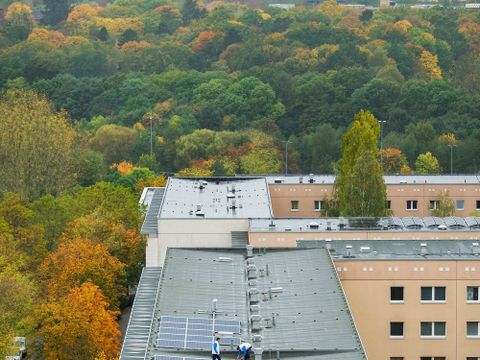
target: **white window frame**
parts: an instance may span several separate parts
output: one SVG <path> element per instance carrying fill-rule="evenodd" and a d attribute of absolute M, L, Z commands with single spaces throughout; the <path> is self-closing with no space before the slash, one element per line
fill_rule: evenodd
<path fill-rule="evenodd" d="M 409 211 L 418 211 L 418 200 L 407 200 L 406 210 Z M 410 204 L 411 206 L 409 206 L 409 202 Z M 414 208 L 413 206 L 414 204 L 415 206 Z"/>
<path fill-rule="evenodd" d="M 322 211 L 324 207 L 323 204 L 324 206 L 324 201 L 320 200 L 314 200 L 314 211 L 318 212 Z M 317 201 L 319 206 L 317 208 L 316 205 Z"/>
<path fill-rule="evenodd" d="M 434 210 L 438 209 L 439 204 L 439 200 L 430 200 L 429 203 L 429 210 Z M 433 207 L 432 205 L 433 202 Z"/>
<path fill-rule="evenodd" d="M 466 336 L 467 338 L 476 339 L 480 338 L 480 321 L 467 321 L 465 327 L 466 325 L 465 331 L 466 329 Z M 477 335 L 468 335 L 468 323 L 476 323 L 477 325 Z"/>
<path fill-rule="evenodd" d="M 459 199 L 455 201 L 455 206 L 457 211 L 460 211 L 465 209 L 465 200 L 461 199 Z M 462 202 L 462 206 L 461 209 L 458 205 L 459 202 Z"/>
<path fill-rule="evenodd" d="M 425 339 L 444 339 L 448 336 L 446 336 L 447 332 L 447 326 L 446 321 L 421 321 L 420 324 L 420 338 Z M 435 324 L 437 324 L 438 323 L 444 323 L 445 325 L 445 335 L 435 335 Z M 422 323 L 430 323 L 431 325 L 432 335 L 422 335 L 421 330 L 422 332 Z"/>
<path fill-rule="evenodd" d="M 421 286 L 420 289 L 420 303 L 432 304 L 433 303 L 446 303 L 447 301 L 447 287 L 445 286 Z M 432 299 L 430 300 L 422 300 L 422 288 L 432 288 Z M 445 300 L 435 300 L 435 289 L 438 288 L 445 288 Z"/>
<path fill-rule="evenodd" d="M 291 200 L 291 205 L 290 203 L 291 207 L 290 210 L 293 212 L 298 212 L 299 210 L 299 200 Z M 295 201 L 296 203 L 296 208 L 293 207 L 294 203 Z"/>
<path fill-rule="evenodd" d="M 404 322 L 402 321 L 391 321 L 389 324 L 389 335 L 390 339 L 403 339 L 404 337 L 405 329 Z M 402 325 L 402 335 L 392 335 L 391 332 L 391 324 L 394 323 L 401 323 Z"/>
<path fill-rule="evenodd" d="M 480 286 L 468 286 L 466 287 L 467 295 L 466 293 L 467 297 L 466 302 L 469 303 L 475 304 L 476 303 L 480 303 Z M 469 300 L 468 297 L 468 292 L 469 288 L 476 288 L 477 290 L 477 300 Z"/>
<path fill-rule="evenodd" d="M 390 303 L 395 304 L 401 304 L 405 303 L 405 290 L 404 286 L 391 286 L 390 289 Z M 392 300 L 392 288 L 402 288 L 403 290 L 403 300 Z"/>

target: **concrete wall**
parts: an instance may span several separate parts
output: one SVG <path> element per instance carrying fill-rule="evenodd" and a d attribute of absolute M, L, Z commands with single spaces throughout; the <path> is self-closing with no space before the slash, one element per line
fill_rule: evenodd
<path fill-rule="evenodd" d="M 243 219 L 160 219 L 158 222 L 158 238 L 153 238 L 149 239 L 147 247 L 146 266 L 162 266 L 165 258 L 166 251 L 168 247 L 210 247 L 228 248 L 232 247 L 231 234 L 232 231 L 248 231 L 248 219 Z"/>
<path fill-rule="evenodd" d="M 480 185 L 466 184 L 441 185 L 425 184 L 396 184 L 394 185 L 387 185 L 387 199 L 391 201 L 391 208 L 394 216 L 404 217 L 407 216 L 416 216 L 421 217 L 430 216 L 430 200 L 436 200 L 441 192 L 448 191 L 452 200 L 464 200 L 464 210 L 456 210 L 456 216 L 465 217 L 477 210 L 476 201 L 480 199 Z M 320 212 L 314 210 L 314 200 L 320 201 L 331 196 L 333 191 L 333 185 L 319 184 L 314 184 L 270 184 L 269 189 L 272 205 L 272 209 L 275 217 L 293 217 L 297 218 L 314 217 L 320 217 Z M 417 210 L 407 210 L 407 200 L 417 200 L 418 207 Z M 299 210 L 291 210 L 291 200 L 299 200 Z"/>
<path fill-rule="evenodd" d="M 466 286 L 480 286 L 480 261 L 455 261 L 411 260 L 407 261 L 351 260 L 336 260 L 335 264 L 350 305 L 353 315 L 369 358 L 373 360 L 390 359 L 390 357 L 402 357 L 406 359 L 419 360 L 421 356 L 435 356 L 453 359 L 464 360 L 468 357 L 480 357 L 480 339 L 466 338 L 466 321 L 480 321 L 480 304 L 471 304 L 466 302 Z M 441 339 L 424 339 L 420 337 L 420 321 L 446 321 L 446 337 Z M 445 286 L 447 295 L 445 303 L 420 303 L 420 286 Z M 404 321 L 404 337 L 400 339 L 391 339 L 389 326 L 392 321 Z M 390 286 L 404 286 L 404 303 L 390 303 Z"/>

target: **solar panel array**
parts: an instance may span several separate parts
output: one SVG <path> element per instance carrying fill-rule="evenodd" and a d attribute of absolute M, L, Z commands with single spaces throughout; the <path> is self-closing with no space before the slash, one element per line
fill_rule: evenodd
<path fill-rule="evenodd" d="M 210 350 L 212 346 L 214 335 L 219 332 L 236 334 L 240 334 L 240 321 L 236 320 L 203 319 L 197 318 L 178 317 L 170 316 L 162 316 L 160 320 L 160 326 L 157 338 L 157 346 L 165 348 L 190 349 L 195 350 Z M 230 336 L 228 337 L 221 337 L 220 344 L 233 346 L 240 345 L 241 340 L 237 337 Z"/>
<path fill-rule="evenodd" d="M 378 223 L 383 227 L 393 230 L 398 230 L 407 229 L 411 230 L 420 229 L 428 229 L 433 230 L 445 227 L 451 230 L 476 230 L 480 229 L 480 217 L 470 217 L 462 218 L 453 216 L 444 218 L 434 217 L 427 217 L 423 218 L 415 217 L 407 217 L 401 218 L 397 217 L 385 218 Z"/>

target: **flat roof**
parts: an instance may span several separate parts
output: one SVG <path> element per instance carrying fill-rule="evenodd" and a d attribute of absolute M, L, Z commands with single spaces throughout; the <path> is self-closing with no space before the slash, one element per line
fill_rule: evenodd
<path fill-rule="evenodd" d="M 361 218 L 348 218 L 344 217 L 336 218 L 257 218 L 249 220 L 249 232 L 310 232 L 367 231 L 433 231 L 480 231 L 480 217 L 468 217 L 464 218 L 452 216 L 443 218 L 437 217 L 407 217 Z"/>
<path fill-rule="evenodd" d="M 160 320 L 162 316 L 169 316 L 205 319 L 211 319 L 216 308 L 215 319 L 240 321 L 241 328 L 239 337 L 253 345 L 254 349 L 262 348 L 263 352 L 279 351 L 282 359 L 340 359 L 355 360 L 366 359 L 365 354 L 333 263 L 326 249 L 280 249 L 264 250 L 254 249 L 251 255 L 244 249 L 182 249 L 170 248 L 167 253 L 157 296 L 147 358 L 157 355 L 187 357 L 202 359 L 212 358 L 209 351 L 167 348 L 155 342 L 160 330 Z M 226 346 L 221 348 L 223 353 L 233 353 L 235 349 Z M 217 302 L 213 308 L 213 299 Z"/>
<path fill-rule="evenodd" d="M 158 232 L 158 217 L 163 197 L 165 192 L 165 188 L 157 187 L 149 187 L 144 189 L 142 195 L 140 203 L 147 208 L 147 211 L 140 232 L 142 234 L 151 234 L 156 235 Z"/>
<path fill-rule="evenodd" d="M 267 183 L 265 177 L 228 177 L 186 178 L 170 177 L 168 182 L 158 217 L 164 219 L 246 219 L 252 217 L 270 217 L 272 214 Z"/>
<path fill-rule="evenodd" d="M 466 240 L 355 240 L 351 241 L 345 240 L 298 240 L 297 245 L 301 248 L 316 248 L 329 249 L 331 255 L 334 260 L 480 260 L 480 247 L 478 241 Z"/>
<path fill-rule="evenodd" d="M 395 175 L 387 175 L 383 177 L 387 185 L 419 184 L 445 185 L 464 184 L 480 184 L 480 176 L 476 175 Z M 310 175 L 291 175 L 267 176 L 267 182 L 270 184 L 311 184 L 318 184 L 333 185 L 335 181 L 335 175 L 325 174 L 327 175 L 318 175 L 312 174 Z"/>

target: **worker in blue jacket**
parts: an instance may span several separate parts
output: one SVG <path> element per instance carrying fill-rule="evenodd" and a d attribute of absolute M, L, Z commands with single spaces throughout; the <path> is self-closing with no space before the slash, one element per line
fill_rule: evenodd
<path fill-rule="evenodd" d="M 243 359 L 245 360 L 249 360 L 252 358 L 250 358 L 252 347 L 252 345 L 248 343 L 244 342 L 239 346 L 237 346 L 238 356 L 243 356 Z"/>
<path fill-rule="evenodd" d="M 221 360 L 220 353 L 220 347 L 219 340 L 220 342 L 220 337 L 216 337 L 216 340 L 213 342 L 212 347 L 212 360 Z"/>

